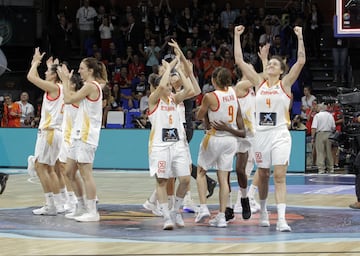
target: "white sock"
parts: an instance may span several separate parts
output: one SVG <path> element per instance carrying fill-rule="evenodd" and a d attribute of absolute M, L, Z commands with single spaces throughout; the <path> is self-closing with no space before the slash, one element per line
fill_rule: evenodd
<path fill-rule="evenodd" d="M 96 199 L 90 199 L 92 200 L 87 200 L 87 208 L 89 213 L 97 213 L 97 208 Z"/>
<path fill-rule="evenodd" d="M 52 192 L 49 192 L 44 194 L 45 195 L 45 199 L 46 205 L 50 206 L 54 206 L 55 205 L 54 200 L 54 196 Z"/>
<path fill-rule="evenodd" d="M 164 218 L 170 218 L 169 208 L 169 204 L 167 203 L 162 203 L 160 204 L 159 205 L 160 210 L 163 214 Z"/>
<path fill-rule="evenodd" d="M 268 209 L 266 209 L 267 207 L 267 200 L 266 199 L 264 200 L 260 200 L 260 208 L 261 210 L 259 211 L 264 212 Z"/>
<path fill-rule="evenodd" d="M 208 209 L 207 204 L 200 204 L 200 208 L 201 210 Z"/>
<path fill-rule="evenodd" d="M 248 197 L 250 198 L 254 198 L 257 191 L 258 187 L 252 184 L 251 184 L 248 191 Z"/>
<path fill-rule="evenodd" d="M 175 202 L 175 196 L 174 195 L 170 195 L 169 197 L 168 195 L 168 203 L 169 209 L 170 209 L 174 208 Z"/>
<path fill-rule="evenodd" d="M 157 199 L 157 194 L 156 189 L 155 189 L 150 196 L 148 200 L 149 200 L 150 203 L 156 203 Z"/>
<path fill-rule="evenodd" d="M 281 204 L 277 204 L 277 210 L 278 216 L 278 220 L 285 220 L 285 218 L 286 204 L 284 203 L 279 203 Z"/>
<path fill-rule="evenodd" d="M 65 202 L 68 201 L 68 193 L 66 187 L 60 189 L 60 193 L 62 197 L 62 198 Z"/>
<path fill-rule="evenodd" d="M 80 208 L 86 208 L 85 201 L 84 197 L 77 197 L 78 205 Z"/>
<path fill-rule="evenodd" d="M 69 191 L 71 192 L 68 192 L 68 201 L 71 203 L 77 203 L 77 199 L 75 193 L 73 191 Z"/>
<path fill-rule="evenodd" d="M 175 211 L 179 211 L 179 210 L 183 203 L 184 199 L 179 197 L 175 197 L 175 201 L 174 208 Z"/>
<path fill-rule="evenodd" d="M 57 194 L 54 194 L 54 199 L 55 205 L 62 205 L 64 204 L 62 195 L 61 194 L 61 193 Z"/>
<path fill-rule="evenodd" d="M 241 198 L 246 198 L 247 196 L 247 189 L 245 188 L 240 188 L 240 190 L 239 190 L 241 194 Z"/>

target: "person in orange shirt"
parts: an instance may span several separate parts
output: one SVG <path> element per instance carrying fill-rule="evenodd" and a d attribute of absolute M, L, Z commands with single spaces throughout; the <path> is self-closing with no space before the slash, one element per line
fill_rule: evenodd
<path fill-rule="evenodd" d="M 215 68 L 220 66 L 220 62 L 219 61 L 215 59 L 215 54 L 214 52 L 210 52 L 207 60 L 205 60 L 204 65 L 204 76 L 205 80 L 210 79 L 211 77 L 212 72 L 216 69 Z"/>
<path fill-rule="evenodd" d="M 12 100 L 12 96 L 11 94 L 8 94 L 4 95 L 4 110 L 2 122 L 2 127 L 21 127 L 20 119 L 21 115 L 21 110 L 19 104 L 18 104 Z"/>

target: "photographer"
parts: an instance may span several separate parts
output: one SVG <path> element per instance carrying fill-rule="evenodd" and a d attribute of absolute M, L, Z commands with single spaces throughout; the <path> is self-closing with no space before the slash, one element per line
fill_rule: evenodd
<path fill-rule="evenodd" d="M 300 115 L 296 115 L 292 121 L 291 128 L 291 130 L 307 130 L 307 128 L 303 123 L 302 119 Z"/>

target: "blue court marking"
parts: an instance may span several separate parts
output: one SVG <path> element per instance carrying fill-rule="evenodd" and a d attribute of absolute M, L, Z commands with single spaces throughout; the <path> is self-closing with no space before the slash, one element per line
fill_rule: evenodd
<path fill-rule="evenodd" d="M 236 219 L 226 228 L 220 228 L 210 227 L 206 224 L 194 224 L 194 214 L 184 213 L 185 228 L 177 228 L 172 231 L 162 231 L 163 218 L 155 217 L 138 205 L 119 205 L 99 204 L 99 210 L 102 221 L 93 223 L 79 223 L 73 220 L 66 219 L 63 215 L 53 216 L 34 216 L 31 211 L 33 208 L 12 209 L 0 210 L 0 237 L 7 237 L 12 238 L 17 237 L 33 239 L 51 240 L 55 239 L 81 241 L 114 242 L 180 242 L 211 243 L 238 243 L 281 242 L 315 242 L 324 241 L 328 242 L 339 241 L 360 241 L 360 216 L 359 211 L 346 208 L 323 207 L 319 208 L 288 206 L 286 217 L 294 232 L 289 233 L 282 233 L 275 230 L 277 218 L 275 206 L 269 206 L 271 227 L 267 228 L 258 226 L 259 214 L 254 214 L 250 220 L 245 221 L 241 219 L 241 214 L 236 214 Z M 209 206 L 213 216 L 217 213 L 217 206 Z"/>

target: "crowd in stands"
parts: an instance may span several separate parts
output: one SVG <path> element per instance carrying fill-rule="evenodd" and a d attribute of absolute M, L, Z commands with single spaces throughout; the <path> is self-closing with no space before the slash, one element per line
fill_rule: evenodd
<path fill-rule="evenodd" d="M 216 1 L 205 3 L 195 0 L 190 1 L 183 9 L 175 8 L 170 0 L 150 1 L 138 1 L 133 5 L 123 6 L 116 1 L 101 2 L 99 6 L 92 6 L 91 1 L 85 0 L 76 13 L 76 17 L 68 17 L 66 12 L 60 12 L 49 36 L 53 54 L 61 59 L 69 57 L 69 50 L 75 46 L 70 43 L 79 42 L 81 57 L 92 56 L 103 62 L 107 67 L 109 79 L 109 96 L 104 111 L 114 110 L 143 112 L 146 108 L 140 109 L 140 102 L 142 97 L 147 97 L 146 92 L 148 88 L 147 78 L 152 73 L 157 73 L 158 66 L 162 59 L 170 60 L 175 56 L 168 44 L 171 39 L 175 39 L 182 48 L 183 53 L 194 64 L 194 72 L 203 90 L 211 83 L 210 76 L 213 70 L 218 66 L 224 66 L 232 72 L 234 82 L 239 79 L 233 57 L 233 47 L 234 25 L 243 24 L 247 28 L 242 40 L 242 44 L 245 58 L 250 63 L 254 65 L 255 69 L 260 71 L 262 67 L 257 54 L 260 45 L 270 43 L 270 55 L 282 55 L 291 67 L 295 59 L 296 39 L 291 29 L 296 25 L 304 27 L 305 39 L 312 55 L 318 55 L 316 44 L 313 40 L 314 29 L 321 29 L 321 14 L 317 11 L 316 4 L 308 5 L 306 1 L 290 1 L 281 10 L 269 11 L 262 7 L 258 8 L 254 7 L 251 1 L 245 1 L 241 8 L 234 8 L 229 0 L 220 6 Z M 309 78 L 305 75 L 300 77 L 298 83 L 300 88 Z M 293 96 L 300 101 L 302 94 L 301 88 L 298 95 Z M 78 41 L 70 40 L 77 34 Z M 106 127 L 106 116 L 102 125 Z M 201 96 L 196 102 L 200 103 Z"/>
<path fill-rule="evenodd" d="M 242 45 L 245 59 L 254 66 L 257 71 L 261 71 L 262 67 L 257 55 L 260 44 L 270 43 L 270 55 L 279 55 L 284 57 L 290 67 L 295 59 L 296 39 L 291 29 L 296 25 L 304 28 L 305 45 L 309 54 L 315 56 L 319 55 L 319 39 L 323 19 L 321 14 L 317 9 L 316 3 L 309 3 L 303 0 L 296 1 L 291 0 L 280 10 L 267 10 L 263 7 L 254 7 L 251 1 L 245 1 L 241 8 L 234 8 L 229 0 L 220 6 L 216 1 L 204 3 L 204 1 L 191 0 L 183 9 L 175 8 L 170 0 L 150 1 L 139 0 L 132 5 L 123 6 L 117 1 L 105 1 L 96 6 L 88 0 L 84 0 L 75 17 L 69 17 L 66 12 L 60 11 L 54 24 L 50 24 L 49 36 L 52 54 L 62 60 L 68 60 L 73 50 L 78 45 L 80 57 L 95 57 L 106 65 L 108 71 L 109 83 L 104 90 L 104 112 L 103 127 L 106 127 L 107 111 L 139 112 L 142 117 L 146 116 L 147 106 L 147 100 L 149 92 L 148 77 L 151 73 L 157 73 L 158 66 L 162 59 L 170 60 L 175 56 L 168 44 L 171 39 L 175 39 L 180 45 L 185 56 L 193 63 L 194 73 L 198 80 L 203 92 L 194 102 L 195 108 L 200 102 L 203 94 L 212 90 L 210 75 L 217 66 L 224 66 L 232 72 L 234 84 L 239 78 L 238 70 L 234 63 L 233 48 L 234 25 L 244 24 L 246 30 L 242 38 Z M 311 84 L 306 70 L 299 78 L 293 89 L 293 102 L 300 102 L 303 95 L 304 84 Z M 299 113 L 301 109 L 293 107 L 292 117 Z M 140 127 L 138 119 L 135 124 L 127 127 Z M 195 127 L 202 126 L 198 122 L 194 122 Z"/>

